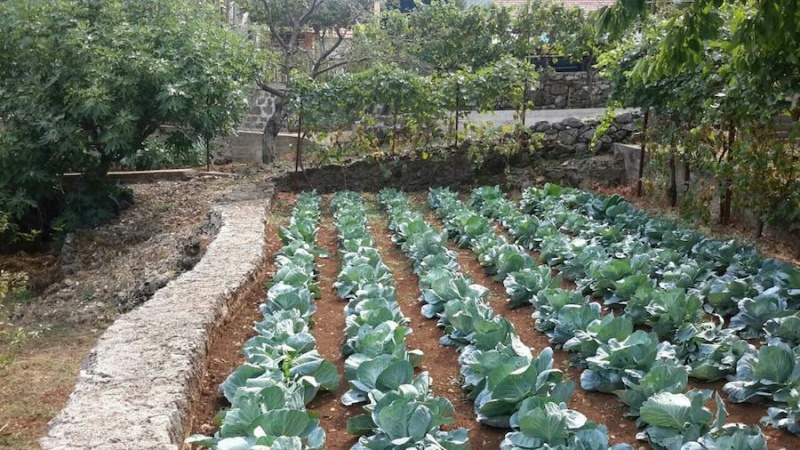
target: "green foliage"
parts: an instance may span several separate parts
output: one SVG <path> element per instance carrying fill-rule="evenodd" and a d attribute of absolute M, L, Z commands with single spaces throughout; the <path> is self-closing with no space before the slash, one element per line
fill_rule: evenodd
<path fill-rule="evenodd" d="M 524 401 L 520 409 L 512 418 L 512 428 L 520 430 L 506 434 L 505 438 L 500 447 L 502 450 L 551 449 L 609 450 L 608 443 L 609 439 L 605 427 L 588 420 L 584 415 L 575 410 L 567 409 L 566 404 L 538 398 L 529 398 Z M 632 446 L 625 444 L 616 444 L 610 450 L 632 450 Z"/>
<path fill-rule="evenodd" d="M 320 215 L 319 208 L 320 198 L 314 193 L 299 194 L 292 216 L 292 223 L 302 222 L 314 232 L 305 233 L 290 225 L 282 234 L 284 245 L 276 256 L 277 272 L 260 308 L 264 319 L 255 325 L 256 335 L 244 343 L 243 350 L 245 362 L 236 368 L 219 387 L 232 407 L 220 413 L 221 426 L 214 436 L 192 435 L 185 442 L 214 449 L 249 448 L 256 446 L 270 446 L 274 448 L 296 448 L 323 449 L 325 436 L 316 414 L 306 409 L 305 405 L 312 401 L 320 390 L 335 391 L 340 381 L 336 366 L 321 357 L 316 349 L 316 340 L 309 330 L 310 315 L 315 308 L 310 300 L 314 295 L 315 283 L 313 277 L 296 275 L 315 271 L 314 258 L 310 251 L 316 239 L 316 228 Z"/>
<path fill-rule="evenodd" d="M 15 350 L 21 345 L 29 339 L 36 336 L 37 332 L 30 332 L 21 327 L 15 327 L 11 322 L 11 317 L 14 311 L 15 307 L 16 298 L 24 295 L 27 288 L 27 275 L 24 273 L 12 273 L 0 270 L 0 370 L 13 362 Z"/>
<path fill-rule="evenodd" d="M 647 133 L 656 141 L 649 151 L 650 170 L 663 184 L 671 203 L 675 204 L 681 182 L 675 179 L 675 166 L 681 164 L 694 175 L 708 176 L 716 181 L 717 186 L 687 184 L 683 202 L 689 211 L 707 211 L 707 196 L 716 193 L 720 200 L 720 222 L 730 222 L 732 205 L 751 209 L 763 221 L 796 230 L 800 183 L 796 175 L 800 169 L 792 136 L 797 136 L 800 113 L 796 99 L 796 86 L 800 76 L 800 67 L 797 46 L 790 44 L 800 31 L 797 1 L 764 2 L 756 0 L 736 1 L 697 0 L 683 3 L 623 1 L 601 13 L 599 28 L 618 38 L 612 47 L 598 59 L 612 85 L 612 98 L 623 105 L 648 108 L 655 113 L 656 133 Z M 789 139 L 779 133 L 775 125 L 780 120 L 789 127 Z"/>
<path fill-rule="evenodd" d="M 206 161 L 206 153 L 205 142 L 201 139 L 196 139 L 188 146 L 177 144 L 170 140 L 164 140 L 150 136 L 145 141 L 144 145 L 133 154 L 122 159 L 119 164 L 123 169 L 140 170 L 174 169 L 204 165 Z"/>
<path fill-rule="evenodd" d="M 331 204 L 334 209 L 342 251 L 343 266 L 336 284 L 338 295 L 349 302 L 345 310 L 347 316 L 346 341 L 342 352 L 348 356 L 345 362 L 345 376 L 351 387 L 340 400 L 346 405 L 368 402 L 364 408 L 365 414 L 349 419 L 347 425 L 348 433 L 362 435 L 354 449 L 420 448 L 442 448 L 458 450 L 468 448 L 467 433 L 463 428 L 445 432 L 439 428 L 443 425 L 453 424 L 454 407 L 446 398 L 434 396 L 431 391 L 432 382 L 426 371 L 414 377 L 414 367 L 420 364 L 423 355 L 419 350 L 407 351 L 405 337 L 412 332 L 396 301 L 392 274 L 382 262 L 363 215 L 364 205 L 358 196 L 351 192 L 340 192 L 333 197 Z M 396 322 L 387 321 L 388 316 L 396 318 Z"/>
<path fill-rule="evenodd" d="M 248 80 L 261 62 L 248 40 L 224 25 L 217 11 L 208 4 L 188 2 L 100 0 L 82 2 L 9 0 L 0 3 L 0 27 L 5 31 L 0 47 L 0 168 L 0 208 L 22 232 L 47 228 L 52 219 L 66 210 L 61 177 L 68 172 L 80 172 L 93 186 L 103 182 L 109 167 L 144 150 L 146 140 L 163 125 L 170 124 L 171 142 L 187 149 L 197 136 L 206 139 L 230 132 L 246 109 Z"/>
<path fill-rule="evenodd" d="M 595 36 L 593 19 L 587 20 L 585 11 L 577 7 L 568 7 L 558 2 L 550 0 L 530 0 L 517 9 L 512 25 L 512 39 L 508 45 L 515 56 L 519 58 L 524 58 L 534 55 L 551 55 L 562 56 L 577 60 L 585 56 L 593 56 L 601 45 Z"/>
<path fill-rule="evenodd" d="M 476 69 L 492 63 L 508 52 L 507 45 L 511 38 L 510 31 L 512 19 L 510 9 L 494 6 L 461 8 L 453 1 L 434 0 L 410 14 L 395 10 L 386 11 L 380 24 L 364 25 L 355 38 L 366 41 L 361 45 L 368 45 L 375 49 L 373 57 L 379 61 L 393 61 L 415 69 L 425 74 L 436 72 L 445 73 L 462 69 Z"/>

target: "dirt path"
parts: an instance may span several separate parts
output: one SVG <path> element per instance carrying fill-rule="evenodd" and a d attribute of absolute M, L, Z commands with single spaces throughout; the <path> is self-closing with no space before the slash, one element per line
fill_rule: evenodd
<path fill-rule="evenodd" d="M 438 344 L 443 332 L 436 325 L 436 320 L 425 318 L 421 312 L 419 278 L 414 274 L 408 258 L 395 246 L 391 239 L 386 219 L 372 221 L 372 232 L 385 263 L 393 271 L 396 284 L 398 302 L 404 315 L 409 318 L 413 333 L 407 337 L 409 349 L 421 349 L 425 356 L 421 369 L 429 372 L 433 380 L 435 394 L 446 398 L 451 401 L 455 409 L 455 428 L 462 427 L 468 429 L 471 449 L 498 448 L 507 431 L 482 425 L 477 422 L 472 402 L 466 399 L 460 386 L 460 376 L 457 350 L 453 347 L 448 347 Z"/>
<path fill-rule="evenodd" d="M 337 252 L 337 232 L 329 213 L 323 216 L 318 236 L 318 244 L 331 255 L 326 259 L 318 258 L 319 284 L 322 294 L 316 303 L 318 308 L 313 317 L 315 322 L 312 331 L 317 341 L 317 347 L 321 355 L 336 365 L 341 378 L 339 390 L 331 393 L 321 393 L 308 405 L 309 409 L 318 411 L 321 418 L 321 425 L 326 433 L 325 449 L 349 449 L 356 443 L 357 437 L 348 434 L 346 429 L 347 419 L 361 413 L 361 406 L 345 407 L 339 399 L 349 388 L 343 376 L 345 359 L 342 355 L 341 348 L 344 336 L 345 319 L 344 308 L 346 303 L 336 295 L 333 286 L 341 267 L 341 262 Z"/>

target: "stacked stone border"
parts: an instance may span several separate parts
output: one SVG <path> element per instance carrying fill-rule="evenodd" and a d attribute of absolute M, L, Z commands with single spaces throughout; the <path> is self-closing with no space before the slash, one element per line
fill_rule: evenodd
<path fill-rule="evenodd" d="M 266 238 L 264 229 L 273 190 L 270 186 L 262 199 L 241 201 L 215 206 L 213 214 L 221 216 L 223 225 L 203 258 L 192 271 L 183 274 L 161 289 L 145 304 L 120 318 L 106 330 L 89 356 L 65 407 L 51 422 L 47 435 L 39 441 L 43 450 L 182 449 L 194 399 L 203 373 L 213 330 L 228 315 L 229 305 L 238 292 L 252 280 L 264 260 Z"/>
<path fill-rule="evenodd" d="M 295 191 L 314 188 L 320 193 L 331 193 L 346 189 L 360 191 L 376 192 L 385 187 L 401 188 L 407 191 L 420 191 L 439 186 L 461 187 L 477 182 L 494 183 L 492 177 L 503 173 L 506 168 L 505 160 L 497 155 L 489 155 L 481 167 L 475 168 L 467 155 L 468 143 L 462 143 L 458 149 L 450 148 L 439 151 L 425 160 L 416 155 L 389 156 L 381 160 L 363 159 L 346 162 L 341 165 L 330 165 L 308 169 L 303 173 L 284 173 L 274 178 L 277 189 L 283 191 Z M 596 181 L 605 186 L 625 184 L 625 168 L 622 155 L 612 152 L 612 144 L 632 141 L 640 130 L 638 122 L 642 115 L 637 111 L 629 111 L 616 116 L 604 135 L 600 138 L 596 152 L 590 149 L 590 143 L 601 121 L 593 119 L 582 120 L 574 117 L 555 122 L 539 121 L 528 127 L 534 132 L 542 134 L 544 138 L 541 147 L 531 154 L 520 154 L 511 159 L 510 165 L 515 168 L 533 167 L 543 176 L 543 180 L 581 187 L 588 181 Z"/>

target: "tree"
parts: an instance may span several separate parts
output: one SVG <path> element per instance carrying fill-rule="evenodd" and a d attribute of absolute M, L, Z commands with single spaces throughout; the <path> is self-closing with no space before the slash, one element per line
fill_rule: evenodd
<path fill-rule="evenodd" d="M 274 113 L 265 125 L 262 147 L 262 163 L 269 164 L 275 160 L 275 139 L 287 118 L 292 89 L 297 77 L 314 80 L 353 62 L 345 45 L 346 36 L 353 26 L 369 17 L 374 4 L 373 0 L 248 0 L 245 5 L 253 20 L 265 22 L 269 28 L 271 40 L 279 55 L 277 66 L 274 73 L 276 80 L 263 80 L 258 83 L 260 88 L 276 97 Z M 309 33 L 313 34 L 313 45 L 307 46 L 305 38 Z"/>
<path fill-rule="evenodd" d="M 696 0 L 675 6 L 649 4 L 640 0 L 622 1 L 600 14 L 600 28 L 621 39 L 604 57 L 614 88 L 614 97 L 627 105 L 649 107 L 656 112 L 660 138 L 669 160 L 671 204 L 676 202 L 674 172 L 676 156 L 684 158 L 686 175 L 691 164 L 693 170 L 713 175 L 718 180 L 719 219 L 722 224 L 730 223 L 732 204 L 744 206 L 757 213 L 762 221 L 780 224 L 796 231 L 800 199 L 800 158 L 796 156 L 797 142 L 794 138 L 800 134 L 800 107 L 797 87 L 800 82 L 800 48 L 795 44 L 800 37 L 800 6 L 795 0 Z M 789 139 L 775 132 L 775 121 L 790 119 Z"/>
<path fill-rule="evenodd" d="M 48 230 L 54 217 L 62 218 L 56 223 L 66 229 L 102 219 L 119 206 L 110 198 L 106 174 L 112 165 L 142 150 L 146 139 L 161 129 L 174 145 L 190 145 L 197 137 L 206 138 L 231 131 L 247 109 L 247 85 L 262 62 L 248 39 L 228 28 L 212 5 L 181 0 L 86 0 L 78 2 L 65 0 L 7 0 L 0 3 L 0 29 L 5 30 L 0 45 L 0 212 L 6 212 L 16 231 Z M 81 172 L 83 189 L 70 191 L 62 185 L 62 175 L 67 172 Z"/>

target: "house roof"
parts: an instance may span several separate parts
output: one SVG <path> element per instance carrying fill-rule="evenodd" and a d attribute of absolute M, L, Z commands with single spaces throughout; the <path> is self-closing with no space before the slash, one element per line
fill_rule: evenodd
<path fill-rule="evenodd" d="M 553 0 L 568 7 L 578 7 L 585 10 L 595 10 L 605 6 L 609 6 L 614 4 L 617 0 Z M 510 7 L 516 7 L 524 5 L 529 0 L 493 0 L 496 5 Z"/>

